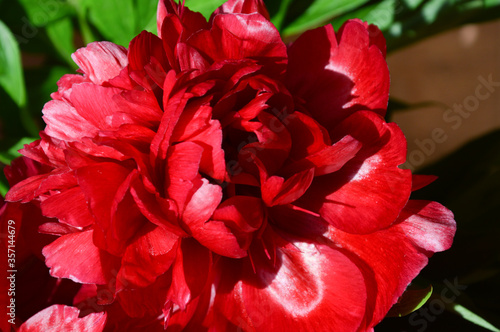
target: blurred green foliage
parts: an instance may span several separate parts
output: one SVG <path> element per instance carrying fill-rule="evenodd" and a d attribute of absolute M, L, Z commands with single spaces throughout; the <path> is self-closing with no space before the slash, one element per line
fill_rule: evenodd
<path fill-rule="evenodd" d="M 57 80 L 64 74 L 74 72 L 76 67 L 70 56 L 76 49 L 96 40 L 108 40 L 126 47 L 131 39 L 142 30 L 156 32 L 156 16 L 157 0 L 22 0 L 6 1 L 0 0 L 0 164 L 8 164 L 20 154 L 16 151 L 34 139 L 43 128 L 41 113 L 44 103 L 50 100 L 50 93 L 57 90 Z M 438 290 L 443 288 L 442 280 L 446 277 L 460 276 L 469 287 L 454 305 L 445 308 L 457 326 L 469 331 L 475 328 L 494 331 L 495 327 L 487 328 L 488 320 L 500 324 L 492 313 L 500 311 L 497 299 L 491 299 L 490 290 L 497 289 L 500 282 L 500 258 L 498 246 L 499 230 L 498 226 L 500 175 L 500 133 L 496 132 L 470 145 L 426 170 L 425 173 L 441 175 L 441 181 L 417 193 L 423 197 L 444 203 L 455 212 L 460 225 L 454 247 L 431 263 L 423 273 L 421 290 L 408 292 L 392 313 L 397 316 L 407 314 L 417 309 L 429 298 L 433 299 L 431 284 Z M 337 29 L 346 19 L 357 18 L 378 25 L 387 39 L 388 53 L 443 31 L 467 24 L 500 18 L 500 0 L 265 0 L 273 22 L 281 33 L 285 41 L 290 41 L 306 30 L 330 23 Z M 201 12 L 208 17 L 224 0 L 185 0 L 186 6 L 193 10 Z M 393 100 L 390 104 L 390 112 L 419 106 Z M 4 196 L 9 187 L 4 177 L 0 177 L 0 193 Z M 411 330 L 406 319 L 398 319 L 398 328 Z M 393 326 L 390 319 L 381 325 L 380 330 Z M 470 322 L 463 325 L 459 316 Z M 445 324 L 448 316 L 443 314 Z"/>

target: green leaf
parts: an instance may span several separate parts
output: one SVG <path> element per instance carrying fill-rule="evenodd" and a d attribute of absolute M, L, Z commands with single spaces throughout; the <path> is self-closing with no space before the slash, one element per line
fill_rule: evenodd
<path fill-rule="evenodd" d="M 280 4 L 278 11 L 271 19 L 272 23 L 275 25 L 278 30 L 280 30 L 282 26 L 291 3 L 292 3 L 292 0 L 282 0 Z"/>
<path fill-rule="evenodd" d="M 0 161 L 4 164 L 9 165 L 11 162 L 13 160 L 21 155 L 18 151 L 23 148 L 25 144 L 29 144 L 36 140 L 35 138 L 29 138 L 25 137 L 20 140 L 10 148 L 6 151 L 4 151 L 0 152 Z"/>
<path fill-rule="evenodd" d="M 156 13 L 158 2 L 157 0 L 88 0 L 80 1 L 76 4 L 78 7 L 80 25 L 84 28 L 89 39 L 91 37 L 90 29 L 85 26 L 85 14 L 88 10 L 88 17 L 90 21 L 106 39 L 123 46 L 127 47 L 132 39 L 143 30 L 145 30 L 156 33 Z"/>
<path fill-rule="evenodd" d="M 186 0 L 185 5 L 193 11 L 199 12 L 201 13 L 208 19 L 213 12 L 227 0 Z"/>
<path fill-rule="evenodd" d="M 421 12 L 424 19 L 426 23 L 433 23 L 436 19 L 438 17 L 440 10 L 441 12 L 444 8 L 442 7 L 448 6 L 451 2 L 447 0 L 429 0 L 423 7 Z"/>
<path fill-rule="evenodd" d="M 9 186 L 7 181 L 3 174 L 4 173 L 0 174 L 0 196 L 1 194 L 4 198 L 9 189 Z"/>
<path fill-rule="evenodd" d="M 43 27 L 55 21 L 70 15 L 74 15 L 74 10 L 72 6 L 68 3 L 64 1 L 56 0 L 19 0 L 19 1 L 25 10 L 31 23 L 37 27 Z"/>
<path fill-rule="evenodd" d="M 335 17 L 343 14 L 351 10 L 355 9 L 368 2 L 368 0 L 339 0 L 335 1 L 329 0 L 315 0 L 307 9 L 306 11 L 293 22 L 284 29 L 283 34 L 289 36 L 298 34 L 308 29 L 319 26 L 331 20 Z"/>
<path fill-rule="evenodd" d="M 448 310 L 460 316 L 466 320 L 493 332 L 500 332 L 500 329 L 497 328 L 481 317 L 470 310 L 459 304 L 452 304 L 448 309 L 447 307 Z"/>
<path fill-rule="evenodd" d="M 64 18 L 47 25 L 46 30 L 47 30 L 47 34 L 54 45 L 56 49 L 61 56 L 71 67 L 76 68 L 76 65 L 71 58 L 71 54 L 75 52 L 76 48 L 73 42 L 74 29 L 70 18 Z"/>
<path fill-rule="evenodd" d="M 425 1 L 423 0 L 403 0 L 403 1 L 407 7 L 408 6 L 411 9 L 415 9 L 421 4 Z"/>
<path fill-rule="evenodd" d="M 158 4 L 158 0 L 136 0 L 135 4 L 136 28 L 137 33 L 143 30 L 146 30 L 153 33 L 156 33 L 157 27 L 157 17 L 156 13 Z"/>
<path fill-rule="evenodd" d="M 89 11 L 89 19 L 106 39 L 123 46 L 127 47 L 132 38 L 135 36 L 136 17 L 134 14 L 134 8 L 132 0 L 87 0 L 85 3 Z"/>
<path fill-rule="evenodd" d="M 20 108 L 26 106 L 26 92 L 20 56 L 19 46 L 14 36 L 5 24 L 0 20 L 0 85 L 16 103 Z"/>
<path fill-rule="evenodd" d="M 359 8 L 341 16 L 335 18 L 332 24 L 337 31 L 343 23 L 349 19 L 358 18 L 371 24 L 375 24 L 382 30 L 390 28 L 394 21 L 395 13 L 397 4 L 397 0 L 383 0 L 383 1 L 372 4 Z"/>
<path fill-rule="evenodd" d="M 485 7 L 489 7 L 498 6 L 500 5 L 500 0 L 485 0 L 484 3 Z"/>
<path fill-rule="evenodd" d="M 400 317 L 405 316 L 417 310 L 424 305 L 433 293 L 433 288 L 431 284 L 427 288 L 423 289 L 412 289 L 411 286 L 405 291 L 396 304 L 394 304 L 386 316 L 390 317 Z"/>

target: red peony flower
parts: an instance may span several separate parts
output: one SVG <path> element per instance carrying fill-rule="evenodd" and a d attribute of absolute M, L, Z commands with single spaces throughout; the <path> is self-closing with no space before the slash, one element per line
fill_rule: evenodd
<path fill-rule="evenodd" d="M 379 322 L 434 253 L 450 247 L 456 226 L 451 212 L 435 202 L 409 200 L 411 192 L 429 181 L 400 168 L 406 157 L 406 141 L 400 129 L 383 118 L 388 101 L 389 75 L 385 59 L 385 41 L 376 27 L 351 19 L 336 34 L 330 25 L 306 32 L 288 47 L 283 43 L 261 0 L 230 0 L 215 11 L 207 23 L 203 16 L 169 0 L 161 0 L 158 9 L 158 37 L 146 31 L 134 38 L 127 49 L 108 42 L 92 43 L 72 56 L 84 75 L 65 75 L 43 111 L 46 127 L 39 140 L 21 150 L 23 154 L 49 168 L 14 185 L 7 195 L 7 201 L 39 202 L 43 215 L 59 220 L 41 225 L 38 231 L 60 236 L 42 249 L 52 277 L 67 278 L 83 285 L 73 303 L 85 313 L 107 311 L 106 330 L 209 330 L 281 331 L 290 326 L 302 331 L 368 331 Z"/>

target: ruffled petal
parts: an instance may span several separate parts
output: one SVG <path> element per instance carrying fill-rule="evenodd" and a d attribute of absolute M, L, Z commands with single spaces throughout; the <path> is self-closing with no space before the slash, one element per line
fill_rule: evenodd
<path fill-rule="evenodd" d="M 131 171 L 124 167 L 111 162 L 95 164 L 77 169 L 77 176 L 80 187 L 85 196 L 96 223 L 95 232 L 95 237 L 96 245 L 117 255 L 121 255 L 125 249 L 128 239 L 135 231 L 139 229 L 146 220 L 145 218 L 140 218 L 141 215 L 137 207 L 132 203 L 133 199 L 128 192 L 130 184 L 137 175 L 137 171 Z"/>
<path fill-rule="evenodd" d="M 100 86 L 89 83 L 83 83 L 79 85 L 74 86 L 70 97 L 72 103 L 77 112 L 84 120 L 84 121 L 89 123 L 88 128 L 97 128 L 102 130 L 113 129 L 110 120 L 111 114 L 120 113 L 120 109 L 117 104 L 113 101 L 113 97 L 121 92 L 121 89 Z M 84 137 L 92 137 L 97 133 L 95 131 L 86 132 Z"/>
<path fill-rule="evenodd" d="M 226 163 L 224 157 L 224 150 L 222 149 L 223 133 L 219 121 L 215 120 L 211 120 L 208 126 L 207 126 L 200 132 L 186 140 L 200 145 L 203 149 L 203 151 L 200 163 L 200 171 L 216 180 L 223 181 L 226 177 Z"/>
<path fill-rule="evenodd" d="M 81 70 L 94 84 L 101 85 L 119 75 L 122 69 L 128 65 L 127 51 L 124 47 L 108 42 L 104 41 L 102 42 L 94 42 L 87 45 L 86 47 L 78 49 L 72 56 L 72 58 Z"/>
<path fill-rule="evenodd" d="M 50 273 L 53 277 L 60 278 L 68 278 L 78 283 L 101 284 L 106 284 L 111 277 L 111 271 L 116 271 L 119 264 L 119 259 L 101 250 L 95 246 L 92 239 L 93 235 L 93 229 L 79 233 L 75 233 L 62 236 L 43 248 L 43 254 L 46 259 L 46 264 L 50 269 Z"/>
<path fill-rule="evenodd" d="M 411 192 L 411 172 L 407 170 L 402 170 L 398 166 L 405 162 L 406 154 L 406 141 L 400 129 L 394 124 L 387 124 L 377 115 L 371 112 L 358 112 L 342 122 L 334 131 L 339 136 L 349 134 L 362 144 L 361 150 L 338 171 L 321 177 L 316 178 L 307 194 L 303 196 L 298 205 L 318 213 L 326 220 L 334 226 L 345 231 L 355 233 L 369 233 L 378 229 L 387 227 L 393 223 L 406 203 Z"/>
<path fill-rule="evenodd" d="M 121 267 L 117 277 L 117 291 L 126 288 L 146 287 L 154 282 L 158 276 L 166 272 L 170 267 L 175 259 L 177 246 L 179 239 L 178 237 L 160 227 L 146 226 L 141 233 L 127 248 L 122 259 Z"/>
<path fill-rule="evenodd" d="M 202 179 L 199 187 L 193 194 L 186 206 L 182 218 L 183 222 L 188 226 L 201 224 L 208 221 L 221 201 L 223 193 L 220 186 L 210 184 L 207 179 Z"/>
<path fill-rule="evenodd" d="M 182 142 L 171 147 L 167 159 L 165 187 L 169 198 L 173 200 L 177 205 L 177 208 L 180 214 L 184 209 L 186 204 L 195 189 L 195 183 L 199 176 L 199 166 L 204 149 L 197 144 L 190 142 Z"/>
<path fill-rule="evenodd" d="M 336 37 L 331 25 L 326 26 L 304 33 L 288 49 L 289 61 L 287 75 L 287 85 L 293 95 L 305 101 L 305 107 L 315 119 L 329 130 L 351 114 L 358 110 L 371 110 L 381 115 L 385 115 L 389 94 L 389 72 L 384 56 L 378 46 L 374 45 L 370 46 L 370 39 L 369 30 L 361 23 L 354 21 L 348 21 Z"/>
<path fill-rule="evenodd" d="M 238 13 L 247 14 L 258 13 L 265 17 L 268 20 L 270 20 L 270 17 L 263 0 L 228 0 L 212 14 L 213 16 L 221 14 L 233 14 Z"/>
<path fill-rule="evenodd" d="M 221 279 L 215 302 L 215 310 L 219 312 L 235 325 L 245 330 L 270 331 L 284 331 L 292 327 L 298 331 L 334 331 L 338 330 L 356 331 L 365 312 L 366 290 L 363 276 L 357 266 L 340 250 L 333 249 L 324 245 L 295 241 L 291 244 L 278 250 L 275 263 L 263 254 L 252 254 L 255 272 L 248 260 L 244 263 L 225 259 L 221 262 Z"/>
<path fill-rule="evenodd" d="M 78 113 L 76 109 L 67 101 L 53 100 L 44 105 L 43 112 L 43 119 L 46 124 L 45 133 L 50 136 L 58 139 L 70 141 L 80 140 L 83 137 L 93 137 L 98 130 L 98 128 L 92 123 L 88 121 Z"/>
<path fill-rule="evenodd" d="M 94 223 L 94 219 L 90 213 L 85 197 L 80 187 L 74 187 L 57 194 L 53 195 L 46 199 L 41 204 L 42 214 L 47 217 L 53 217 L 58 218 L 59 222 L 65 223 L 72 226 L 77 227 L 81 229 Z"/>
<path fill-rule="evenodd" d="M 270 177 L 263 182 L 261 190 L 262 192 L 262 198 L 267 206 L 282 205 L 291 203 L 301 197 L 306 191 L 312 183 L 314 176 L 314 169 L 312 168 L 295 174 L 285 181 L 284 177 L 274 176 Z"/>
<path fill-rule="evenodd" d="M 231 15 L 223 14 L 214 17 L 212 29 L 198 32 L 189 39 L 189 44 L 195 47 L 215 61 L 219 61 L 236 60 L 248 58 L 259 60 L 265 63 L 276 63 L 286 58 L 286 48 L 280 37 L 279 33 L 271 23 L 259 14 L 237 14 Z"/>
<path fill-rule="evenodd" d="M 23 332 L 54 331 L 90 332 L 99 332 L 103 331 L 106 323 L 107 314 L 105 312 L 101 313 L 93 313 L 79 319 L 80 310 L 76 309 L 78 308 L 62 305 L 52 305 L 33 316 L 21 325 L 18 332 Z"/>
<path fill-rule="evenodd" d="M 428 259 L 434 252 L 442 251 L 450 248 L 456 229 L 456 225 L 451 212 L 438 203 L 423 201 L 409 201 L 395 225 L 387 229 L 370 234 L 362 235 L 349 234 L 331 228 L 327 238 L 359 257 L 366 264 L 363 270 L 366 275 L 371 275 L 373 280 L 371 287 L 368 287 L 369 295 L 372 300 L 368 305 L 364 324 L 365 328 L 371 328 L 383 319 L 390 308 L 404 291 L 409 283 L 417 276 L 421 269 L 427 265 Z"/>
<path fill-rule="evenodd" d="M 185 310 L 188 303 L 199 295 L 205 286 L 212 267 L 212 253 L 193 239 L 186 238 L 182 240 L 177 252 L 177 257 L 173 266 L 172 275 L 172 284 L 167 295 L 167 307 L 172 308 L 172 303 L 180 307 L 181 310 Z"/>

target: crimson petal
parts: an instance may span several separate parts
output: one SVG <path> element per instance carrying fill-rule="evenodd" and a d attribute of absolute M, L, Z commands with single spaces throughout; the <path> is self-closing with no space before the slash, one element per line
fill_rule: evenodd
<path fill-rule="evenodd" d="M 280 59 L 286 59 L 286 48 L 280 37 L 279 33 L 271 23 L 259 14 L 233 14 L 235 15 L 222 14 L 214 17 L 212 29 L 209 31 L 203 30 L 193 35 L 189 40 L 189 44 L 195 47 L 215 61 L 222 61 L 252 58 L 266 62 L 266 59 L 276 61 Z"/>
<path fill-rule="evenodd" d="M 212 253 L 193 239 L 186 238 L 182 240 L 177 252 L 177 257 L 173 266 L 172 275 L 172 284 L 167 295 L 167 304 L 171 301 L 184 310 L 190 301 L 199 295 L 204 288 L 211 270 L 212 260 Z"/>
<path fill-rule="evenodd" d="M 212 14 L 213 16 L 221 14 L 230 13 L 240 13 L 244 14 L 259 13 L 263 16 L 268 20 L 270 20 L 269 14 L 263 0 L 228 0 Z"/>
<path fill-rule="evenodd" d="M 271 261 L 263 254 L 252 254 L 255 267 L 255 273 L 247 260 L 243 267 L 231 260 L 223 260 L 220 287 L 215 303 L 216 309 L 235 325 L 245 330 L 283 331 L 292 327 L 298 331 L 335 331 L 340 329 L 351 332 L 356 330 L 365 311 L 366 289 L 363 276 L 357 266 L 344 254 L 340 251 L 321 244 L 309 244 L 305 242 L 294 241 L 284 248 L 278 249 L 276 262 Z M 236 272 L 242 267 L 241 273 Z"/>
<path fill-rule="evenodd" d="M 282 205 L 291 203 L 301 197 L 306 191 L 312 183 L 314 176 L 314 169 L 312 168 L 293 175 L 293 176 L 286 180 L 284 178 L 277 176 L 272 176 L 264 181 L 262 185 L 262 198 L 267 206 Z"/>
<path fill-rule="evenodd" d="M 388 124 L 377 115 L 371 112 L 357 112 L 340 124 L 334 131 L 341 137 L 348 133 L 362 144 L 362 148 L 352 159 L 336 172 L 316 178 L 307 194 L 302 197 L 298 205 L 307 209 L 318 213 L 326 220 L 334 226 L 345 231 L 355 233 L 369 233 L 378 229 L 384 228 L 392 224 L 408 200 L 411 190 L 411 171 L 398 168 L 405 160 L 406 152 L 406 141 L 400 129 L 394 124 Z"/>
<path fill-rule="evenodd" d="M 87 45 L 86 47 L 78 49 L 72 56 L 73 59 L 78 66 L 89 78 L 94 83 L 100 85 L 118 76 L 122 69 L 128 64 L 127 51 L 124 47 L 105 41 L 103 42 L 94 42 Z"/>
<path fill-rule="evenodd" d="M 357 110 L 368 109 L 384 116 L 389 96 L 389 75 L 388 68 L 383 55 L 379 48 L 375 45 L 370 46 L 370 39 L 369 32 L 363 24 L 355 21 L 348 21 L 336 37 L 331 25 L 308 31 L 299 37 L 288 49 L 289 63 L 287 73 L 287 85 L 294 95 L 307 101 L 305 105 L 315 119 L 329 130 L 341 121 Z"/>
<path fill-rule="evenodd" d="M 81 229 L 92 224 L 94 220 L 89 211 L 85 197 L 80 187 L 73 187 L 73 188 L 65 190 L 58 194 L 52 195 L 41 203 L 42 214 L 47 217 L 56 217 L 59 221 Z"/>
<path fill-rule="evenodd" d="M 178 240 L 178 237 L 160 227 L 154 226 L 146 226 L 141 233 L 127 248 L 122 259 L 122 264 L 119 272 L 117 276 L 117 283 L 116 287 L 117 291 L 126 288 L 145 287 L 153 283 L 158 276 L 166 272 L 173 262 L 175 258 Z"/>
<path fill-rule="evenodd" d="M 58 278 L 68 278 L 78 283 L 101 284 L 106 284 L 110 277 L 108 273 L 114 269 L 116 272 L 119 261 L 116 257 L 110 255 L 96 247 L 93 243 L 93 230 L 89 230 L 84 232 L 65 235 L 60 237 L 50 244 L 44 247 L 43 254 L 46 258 L 46 264 L 50 269 L 51 275 Z"/>
<path fill-rule="evenodd" d="M 374 279 L 375 284 L 368 288 L 370 298 L 375 299 L 369 305 L 365 319 L 365 329 L 373 327 L 385 317 L 386 313 L 404 291 L 413 278 L 417 276 L 420 271 L 428 263 L 428 258 L 435 252 L 446 250 L 450 247 L 456 230 L 456 225 L 451 212 L 438 203 L 423 201 L 409 201 L 394 226 L 371 234 L 361 235 L 344 233 L 331 227 L 328 235 L 329 239 L 355 254 L 368 265 L 363 270 Z M 369 247 L 365 243 L 370 243 Z"/>
<path fill-rule="evenodd" d="M 81 318 L 78 317 L 80 312 L 77 308 L 58 304 L 59 305 L 53 305 L 41 311 L 33 316 L 21 325 L 18 332 L 38 332 L 42 330 L 47 331 L 61 331 L 84 332 L 102 332 L 105 326 L 107 315 L 106 313 L 93 313 Z"/>

